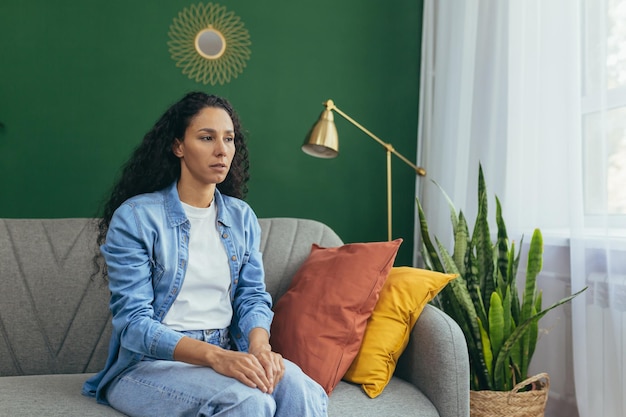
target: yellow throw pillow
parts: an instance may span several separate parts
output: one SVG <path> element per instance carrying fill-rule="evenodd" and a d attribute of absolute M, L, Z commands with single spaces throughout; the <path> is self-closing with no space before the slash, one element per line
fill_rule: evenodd
<path fill-rule="evenodd" d="M 378 301 L 367 323 L 363 340 L 359 352 L 349 368 L 343 379 L 360 385 L 369 397 L 374 398 L 381 394 L 394 373 L 398 359 L 408 344 L 410 332 L 426 304 L 436 296 L 456 275 L 409 267 L 394 267 L 390 272 L 381 290 Z"/>

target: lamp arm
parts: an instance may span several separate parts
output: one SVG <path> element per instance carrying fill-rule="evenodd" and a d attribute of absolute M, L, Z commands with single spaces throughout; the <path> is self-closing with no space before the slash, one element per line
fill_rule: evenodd
<path fill-rule="evenodd" d="M 417 166 L 401 154 L 395 150 L 393 146 L 389 143 L 385 142 L 363 126 L 334 105 L 333 100 L 329 100 L 324 103 L 327 109 L 336 111 L 340 115 L 358 128 L 362 131 L 367 135 L 376 141 L 388 151 L 392 153 L 408 165 L 415 170 L 416 174 L 421 176 L 425 176 L 426 172 L 424 168 Z"/>

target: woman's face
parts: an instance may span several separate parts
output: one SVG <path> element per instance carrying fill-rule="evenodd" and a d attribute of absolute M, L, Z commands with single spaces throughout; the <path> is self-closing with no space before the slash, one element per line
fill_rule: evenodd
<path fill-rule="evenodd" d="M 229 115 L 224 109 L 216 107 L 206 107 L 199 111 L 191 121 L 185 132 L 184 140 L 176 139 L 173 148 L 173 152 L 181 160 L 181 176 L 180 180 L 197 186 L 214 185 L 224 181 L 229 171 L 235 152 L 235 134 L 233 124 Z"/>

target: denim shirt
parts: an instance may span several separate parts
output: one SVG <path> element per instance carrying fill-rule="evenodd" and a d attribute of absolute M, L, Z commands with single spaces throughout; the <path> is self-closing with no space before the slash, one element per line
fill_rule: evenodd
<path fill-rule="evenodd" d="M 114 378 L 130 366 L 147 357 L 173 361 L 173 352 L 183 334 L 166 327 L 161 322 L 172 305 L 183 283 L 188 259 L 190 225 L 178 196 L 177 182 L 168 187 L 153 193 L 139 195 L 128 200 L 117 209 L 111 220 L 105 243 L 101 248 L 108 270 L 113 330 L 109 345 L 108 358 L 104 369 L 84 383 L 83 394 L 96 397 L 98 401 L 106 404 L 105 389 Z M 232 340 L 239 351 L 248 351 L 248 334 L 253 328 L 260 327 L 269 331 L 273 314 L 271 310 L 271 296 L 266 292 L 260 244 L 260 226 L 252 209 L 242 200 L 223 195 L 216 189 L 214 197 L 218 212 L 217 217 L 218 230 L 228 256 L 231 274 L 231 286 L 230 297 L 233 308 L 233 319 L 229 328 Z"/>

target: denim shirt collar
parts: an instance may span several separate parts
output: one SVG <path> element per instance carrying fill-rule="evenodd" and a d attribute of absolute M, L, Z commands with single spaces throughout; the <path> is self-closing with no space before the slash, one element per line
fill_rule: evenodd
<path fill-rule="evenodd" d="M 165 203 L 164 204 L 168 222 L 170 227 L 176 227 L 188 221 L 184 210 L 181 203 L 177 188 L 177 180 L 163 190 Z M 228 211 L 228 207 L 224 203 L 224 198 L 216 186 L 214 196 L 214 201 L 217 205 L 217 221 L 229 228 L 232 223 L 231 216 Z"/>

